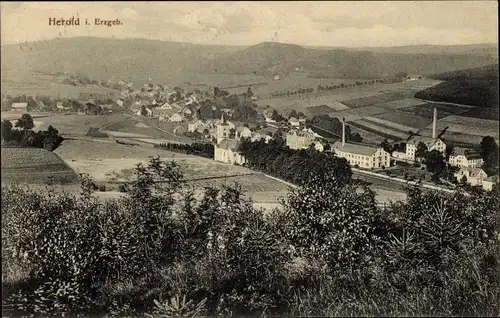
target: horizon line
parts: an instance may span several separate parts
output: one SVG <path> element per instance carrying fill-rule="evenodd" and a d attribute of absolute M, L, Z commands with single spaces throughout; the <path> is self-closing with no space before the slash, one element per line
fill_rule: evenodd
<path fill-rule="evenodd" d="M 26 44 L 59 40 L 76 39 L 96 39 L 119 40 L 125 41 L 128 40 L 138 40 L 153 41 L 169 43 L 185 44 L 203 46 L 241 47 L 249 47 L 265 43 L 274 43 L 288 45 L 294 45 L 309 48 L 349 48 L 353 49 L 366 48 L 391 48 L 414 47 L 423 46 L 446 47 L 466 46 L 489 45 L 500 45 L 497 43 L 491 42 L 460 44 L 447 44 L 443 45 L 439 44 L 414 44 L 390 46 L 338 46 L 316 45 L 307 45 L 276 41 L 264 41 L 252 44 L 243 45 L 225 44 L 207 44 L 188 42 L 177 41 L 157 39 L 152 39 L 136 37 L 127 37 L 123 38 L 111 37 L 87 36 L 72 36 L 70 37 L 58 37 L 47 39 L 43 39 L 20 42 L 1 44 L 1 46 L 19 45 Z"/>

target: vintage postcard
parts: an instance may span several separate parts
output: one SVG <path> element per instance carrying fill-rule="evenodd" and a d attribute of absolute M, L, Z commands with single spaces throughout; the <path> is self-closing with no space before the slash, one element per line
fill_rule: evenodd
<path fill-rule="evenodd" d="M 2 317 L 98 316 L 103 317 L 252 316 L 498 316 L 500 312 L 500 245 L 499 156 L 499 117 L 498 2 L 494 1 L 273 1 L 1 2 L 1 113 Z"/>

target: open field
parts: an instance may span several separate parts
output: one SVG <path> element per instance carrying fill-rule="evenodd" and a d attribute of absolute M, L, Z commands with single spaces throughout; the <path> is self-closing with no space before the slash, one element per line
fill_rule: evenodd
<path fill-rule="evenodd" d="M 460 114 L 468 111 L 469 108 L 451 105 L 438 104 L 430 103 L 426 103 L 420 105 L 397 109 L 400 111 L 410 113 L 421 116 L 432 118 L 433 117 L 434 107 L 437 111 L 437 115 L 438 119 L 440 119 L 452 115 L 456 114 Z"/>
<path fill-rule="evenodd" d="M 394 122 L 378 118 L 376 117 L 368 116 L 363 118 L 364 121 L 369 123 L 381 125 L 383 127 L 393 128 L 395 130 L 406 132 L 411 129 L 415 129 L 414 127 L 407 125 L 403 125 L 396 122 Z"/>
<path fill-rule="evenodd" d="M 351 108 L 364 107 L 373 105 L 403 99 L 411 94 L 405 91 L 390 91 L 392 92 L 383 93 L 370 96 L 363 97 L 347 100 L 342 101 L 342 103 Z"/>
<path fill-rule="evenodd" d="M 38 184 L 43 184 L 48 182 L 50 177 L 54 177 L 53 182 L 58 183 L 69 184 L 78 182 L 78 177 L 72 169 L 56 154 L 43 149 L 27 148 L 1 147 L 1 177 L 2 183 L 15 183 Z"/>
<path fill-rule="evenodd" d="M 411 98 L 403 98 L 405 99 L 401 99 L 385 102 L 379 105 L 385 108 L 392 109 L 397 109 L 411 107 L 420 105 L 425 104 L 425 103 L 426 102 Z"/>
<path fill-rule="evenodd" d="M 7 67 L 2 69 L 1 89 L 3 94 L 15 96 L 21 95 L 32 96 L 40 95 L 49 96 L 58 96 L 62 98 L 78 98 L 80 93 L 95 93 L 108 95 L 112 98 L 118 96 L 118 91 L 113 89 L 97 86 L 75 86 L 62 83 L 62 77 L 52 74 L 22 69 L 17 70 L 9 69 L 6 63 Z"/>
<path fill-rule="evenodd" d="M 397 140 L 405 139 L 408 135 L 408 134 L 388 128 L 383 128 L 382 126 L 365 122 L 361 119 L 354 121 L 349 121 L 348 124 L 354 127 L 362 129 L 378 135 L 382 137 L 382 139 L 386 139 Z"/>
<path fill-rule="evenodd" d="M 452 115 L 454 116 L 449 116 L 438 121 L 437 126 L 438 130 L 441 130 L 448 126 L 448 128 L 443 137 L 450 138 L 454 133 L 456 137 L 462 135 L 467 135 L 471 136 L 470 140 L 477 140 L 477 137 L 480 137 L 479 140 L 484 136 L 490 135 L 497 139 L 499 138 L 499 121 L 481 119 Z M 433 126 L 429 125 L 426 130 L 431 130 Z M 466 139 L 462 136 L 464 143 Z"/>
<path fill-rule="evenodd" d="M 66 136 L 84 136 L 90 127 L 99 128 L 128 118 L 122 114 L 94 115 L 84 115 L 51 113 L 29 113 L 35 118 L 35 126 L 34 130 L 46 130 L 50 124 L 51 125 L 58 130 L 61 135 Z M 20 118 L 21 113 L 6 112 L 2 112 L 2 121 L 5 117 L 9 119 Z"/>
<path fill-rule="evenodd" d="M 407 113 L 396 111 L 392 112 L 387 112 L 372 116 L 380 119 L 398 123 L 403 125 L 420 129 L 424 128 L 432 123 L 432 118 L 425 117 L 416 115 L 409 113 Z"/>
<path fill-rule="evenodd" d="M 356 123 L 360 124 L 365 127 L 367 127 L 371 129 L 378 129 L 382 132 L 387 134 L 391 134 L 403 138 L 408 135 L 408 130 L 410 130 L 410 127 L 407 128 L 407 130 L 396 128 L 383 124 L 375 122 L 365 119 L 361 119 L 356 121 Z"/>

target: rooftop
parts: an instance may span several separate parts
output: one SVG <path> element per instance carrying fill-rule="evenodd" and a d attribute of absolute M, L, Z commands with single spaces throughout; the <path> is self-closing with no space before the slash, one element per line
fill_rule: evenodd
<path fill-rule="evenodd" d="M 225 149 L 228 150 L 230 149 L 234 151 L 237 150 L 240 144 L 240 141 L 233 139 L 224 139 L 216 146 L 219 148 Z"/>
<path fill-rule="evenodd" d="M 411 144 L 418 145 L 420 141 L 421 142 L 422 142 L 428 147 L 432 146 L 438 139 L 438 138 L 427 137 L 421 136 L 413 136 L 408 140 L 407 144 Z"/>
<path fill-rule="evenodd" d="M 344 152 L 356 154 L 368 156 L 375 154 L 378 149 L 378 148 L 371 147 L 363 145 L 353 144 L 349 143 L 345 143 L 343 147 L 341 142 L 335 142 L 332 148 Z"/>

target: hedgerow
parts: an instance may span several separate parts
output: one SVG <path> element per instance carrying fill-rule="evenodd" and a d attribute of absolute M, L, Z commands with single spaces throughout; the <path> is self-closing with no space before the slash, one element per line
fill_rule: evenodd
<path fill-rule="evenodd" d="M 2 187 L 2 262 L 4 267 L 3 302 L 5 315 L 61 316 L 65 315 L 136 316 L 147 313 L 155 317 L 187 315 L 304 315 L 327 316 L 366 315 L 455 315 L 491 316 L 499 314 L 500 285 L 498 193 L 467 193 L 460 190 L 453 194 L 424 192 L 418 187 L 407 188 L 407 201 L 395 203 L 383 210 L 377 207 L 373 190 L 349 182 L 348 170 L 341 168 L 322 174 L 314 173 L 307 177 L 301 187 L 291 191 L 284 201 L 282 210 L 267 215 L 255 209 L 237 185 L 208 189 L 200 194 L 182 183 L 183 173 L 177 164 L 153 158 L 147 166 L 137 165 L 135 179 L 124 187 L 127 196 L 119 200 L 99 201 L 93 195 L 92 181 L 83 176 L 81 195 L 56 194 L 51 191 L 46 194 L 18 186 Z"/>

